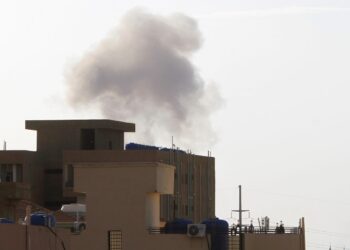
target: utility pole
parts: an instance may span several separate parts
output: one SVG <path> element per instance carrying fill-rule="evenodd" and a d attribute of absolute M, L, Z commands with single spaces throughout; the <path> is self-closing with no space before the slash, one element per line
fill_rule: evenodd
<path fill-rule="evenodd" d="M 243 236 L 242 231 L 242 202 L 241 189 L 241 185 L 239 185 L 239 249 L 242 250 L 243 250 L 243 243 L 242 245 L 243 241 L 242 236 Z"/>
<path fill-rule="evenodd" d="M 243 234 L 244 236 L 242 229 L 242 213 L 245 212 L 250 212 L 250 210 L 243 210 L 242 207 L 242 194 L 241 185 L 239 185 L 239 209 L 237 210 L 231 210 L 231 215 L 232 217 L 232 212 L 238 212 L 239 214 L 239 222 L 238 226 L 239 232 L 239 250 L 243 250 Z"/>

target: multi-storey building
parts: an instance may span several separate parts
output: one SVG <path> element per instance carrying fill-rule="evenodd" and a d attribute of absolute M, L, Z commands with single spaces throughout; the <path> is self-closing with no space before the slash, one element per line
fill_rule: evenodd
<path fill-rule="evenodd" d="M 206 219 L 215 217 L 215 163 L 213 157 L 196 155 L 176 149 L 162 148 L 129 143 L 124 149 L 124 132 L 135 132 L 135 124 L 106 120 L 60 120 L 58 121 L 26 121 L 26 129 L 37 130 L 37 151 L 0 151 L 0 218 L 5 217 L 16 221 L 20 218 L 24 218 L 24 208 L 29 213 L 30 207 L 48 213 L 52 212 L 38 205 L 55 210 L 65 203 L 76 202 L 85 203 L 87 212 L 84 216 L 85 230 L 76 232 L 76 222 L 69 226 L 73 231 L 45 226 L 32 226 L 22 222 L 15 224 L 0 224 L 0 249 L 12 249 L 16 250 L 35 249 L 85 250 L 89 249 L 128 250 L 140 249 L 199 250 L 213 249 L 228 250 L 263 250 L 268 249 L 305 250 L 305 229 L 303 219 L 298 228 L 288 228 L 282 233 L 266 228 L 246 228 L 237 234 L 237 228 L 228 228 L 228 223 L 217 219 L 206 220 L 208 231 L 191 231 L 189 226 L 203 229 L 205 225 L 181 225 L 181 232 L 174 225 L 178 221 L 173 221 L 164 227 L 164 223 L 175 218 L 186 218 L 198 223 Z"/>
<path fill-rule="evenodd" d="M 0 151 L 1 177 L 1 184 L 0 201 L 3 207 L 15 198 L 19 200 L 30 200 L 52 210 L 58 210 L 62 204 L 84 200 L 83 194 L 73 192 L 74 167 L 75 163 L 94 163 L 99 162 L 103 163 L 124 162 L 160 162 L 175 166 L 174 194 L 161 196 L 161 217 L 164 222 L 177 217 L 187 218 L 197 222 L 207 218 L 213 218 L 215 214 L 215 162 L 213 157 L 199 156 L 176 149 L 163 149 L 155 147 L 144 146 L 128 147 L 124 150 L 124 132 L 135 132 L 135 124 L 109 120 L 28 120 L 25 128 L 37 131 L 37 151 Z"/>

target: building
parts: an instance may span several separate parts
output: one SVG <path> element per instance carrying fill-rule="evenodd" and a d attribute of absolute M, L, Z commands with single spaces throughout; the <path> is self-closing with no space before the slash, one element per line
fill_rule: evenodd
<path fill-rule="evenodd" d="M 219 236 L 219 240 L 226 242 L 225 246 L 213 247 L 215 239 L 207 235 L 200 237 L 189 237 L 186 231 L 182 233 L 165 230 L 161 222 L 160 199 L 162 194 L 172 194 L 174 187 L 175 168 L 171 165 L 148 160 L 147 162 L 112 162 L 100 163 L 76 162 L 74 166 L 74 184 L 73 191 L 84 195 L 86 204 L 88 209 L 86 217 L 87 229 L 78 237 L 71 238 L 71 245 L 72 249 L 132 250 L 136 249 L 155 250 L 192 250 L 239 250 L 239 237 L 242 237 L 242 250 L 305 250 L 304 227 L 302 223 L 297 228 L 285 228 L 284 233 L 276 233 L 274 228 L 266 229 L 256 228 L 252 231 L 246 231 L 240 236 L 229 229 L 217 232 L 215 237 Z"/>
<path fill-rule="evenodd" d="M 37 131 L 37 151 L 0 151 L 1 184 L 0 200 L 1 204 L 9 204 L 9 199 L 28 200 L 52 210 L 58 210 L 63 204 L 76 202 L 84 198 L 81 194 L 71 192 L 73 177 L 73 167 L 76 162 L 102 162 L 144 162 L 148 161 L 165 163 L 176 167 L 174 194 L 164 194 L 161 198 L 161 209 L 162 221 L 167 221 L 175 217 L 184 217 L 197 222 L 215 216 L 215 161 L 213 157 L 205 156 L 199 156 L 176 149 L 163 149 L 155 147 L 137 145 L 128 149 L 124 149 L 124 132 L 135 132 L 135 124 L 109 120 L 30 120 L 25 122 L 26 129 Z M 0 210 L 0 215 L 6 215 L 16 219 L 14 214 L 10 214 Z"/>
<path fill-rule="evenodd" d="M 221 232 L 206 229 L 205 233 L 194 236 L 187 234 L 187 225 L 181 232 L 169 231 L 166 223 L 171 222 L 176 218 L 185 218 L 197 224 L 207 219 L 215 222 L 215 159 L 210 156 L 199 156 L 177 149 L 156 147 L 137 144 L 129 144 L 124 148 L 124 132 L 135 132 L 135 124 L 108 120 L 48 120 L 44 121 L 26 121 L 26 128 L 37 131 L 37 151 L 0 151 L 0 217 L 5 217 L 17 221 L 24 218 L 26 206 L 31 205 L 34 210 L 46 211 L 55 210 L 65 203 L 86 203 L 87 210 L 85 215 L 86 229 L 77 234 L 58 228 L 51 230 L 41 226 L 15 225 L 0 225 L 0 249 L 26 250 L 56 249 L 89 250 L 99 249 L 114 250 L 179 250 L 267 250 L 305 250 L 305 232 L 304 223 L 300 223 L 298 227 L 288 228 L 282 233 L 266 228 L 255 228 L 236 233 L 228 227 L 222 228 Z M 214 247 L 215 242 L 222 242 L 221 247 Z M 59 220 L 61 215 L 57 213 Z"/>

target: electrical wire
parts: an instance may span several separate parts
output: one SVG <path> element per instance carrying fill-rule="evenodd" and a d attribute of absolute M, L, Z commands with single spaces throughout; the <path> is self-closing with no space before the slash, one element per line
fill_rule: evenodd
<path fill-rule="evenodd" d="M 54 234 L 55 237 L 61 241 L 61 243 L 63 250 L 67 250 L 66 249 L 64 242 L 58 235 L 55 231 L 54 233 L 54 229 L 53 231 L 52 228 L 48 226 L 45 227 L 48 228 L 51 233 Z"/>
<path fill-rule="evenodd" d="M 331 204 L 329 203 L 336 204 L 337 204 L 345 206 L 350 206 L 350 203 L 338 200 L 331 200 L 318 197 L 307 196 L 301 195 L 292 194 L 288 193 L 284 193 L 274 192 L 258 189 L 248 187 L 246 190 L 250 190 L 256 192 L 258 192 L 270 195 L 280 196 L 298 199 L 301 199 L 309 201 L 315 201 L 325 203 Z"/>
<path fill-rule="evenodd" d="M 338 249 L 345 250 L 350 250 L 350 248 L 347 248 L 343 246 L 339 246 L 330 244 L 317 243 L 313 242 L 310 242 L 306 245 L 313 248 L 325 249 L 329 249 L 331 246 L 331 249 L 336 249 L 334 250 Z"/>
<path fill-rule="evenodd" d="M 310 228 L 306 228 L 306 232 L 313 234 L 321 234 L 329 236 L 344 238 L 350 238 L 350 234 L 337 232 L 333 232 L 325 230 Z"/>

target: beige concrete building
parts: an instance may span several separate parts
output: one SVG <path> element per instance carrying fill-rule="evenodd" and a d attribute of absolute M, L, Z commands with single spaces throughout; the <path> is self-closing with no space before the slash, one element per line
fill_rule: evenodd
<path fill-rule="evenodd" d="M 74 174 L 73 173 L 73 167 L 78 163 L 125 163 L 156 162 L 163 163 L 174 166 L 174 191 L 170 194 L 162 194 L 160 198 L 161 202 L 161 219 L 163 222 L 171 220 L 175 217 L 178 218 L 188 218 L 195 222 L 199 222 L 205 219 L 215 217 L 215 167 L 214 158 L 210 157 L 197 156 L 192 154 L 188 154 L 180 151 L 140 150 L 107 151 L 103 150 L 87 151 L 82 151 L 65 151 L 63 156 L 64 166 L 64 195 L 68 197 L 81 197 L 76 192 L 72 192 Z M 173 155 L 176 155 L 176 163 L 173 162 Z"/>
<path fill-rule="evenodd" d="M 57 249 L 88 250 L 102 249 L 111 250 L 205 250 L 305 250 L 305 230 L 303 224 L 282 234 L 276 234 L 273 230 L 268 232 L 259 229 L 236 235 L 228 228 L 221 232 L 222 236 L 218 236 L 216 231 L 206 231 L 196 237 L 186 234 L 187 231 L 181 233 L 164 230 L 165 223 L 177 218 L 187 218 L 198 224 L 207 218 L 215 218 L 215 161 L 213 157 L 195 155 L 178 150 L 136 145 L 124 148 L 124 132 L 135 132 L 135 124 L 106 120 L 65 120 L 63 121 L 26 121 L 26 128 L 37 131 L 37 151 L 0 151 L 0 217 L 6 217 L 16 221 L 24 217 L 23 211 L 28 204 L 37 210 L 56 209 L 66 203 L 77 202 L 86 204 L 87 210 L 84 217 L 87 228 L 79 233 L 72 233 L 68 230 L 56 229 L 51 230 L 41 226 L 9 225 L 0 225 L 0 249 L 27 250 Z M 59 237 L 65 242 L 65 247 L 59 246 Z M 219 240 L 222 244 L 218 248 L 214 243 Z M 240 236 L 243 242 L 239 247 Z M 28 236 L 32 245 L 28 245 Z M 19 242 L 14 242 L 17 235 Z"/>
<path fill-rule="evenodd" d="M 215 216 L 215 158 L 196 155 L 175 149 L 164 149 L 146 146 L 141 150 L 124 150 L 124 132 L 135 132 L 135 124 L 109 120 L 30 120 L 25 122 L 25 128 L 37 131 L 37 151 L 0 151 L 0 199 L 0 216 L 6 216 L 16 220 L 16 215 L 11 213 L 9 207 L 13 199 L 22 200 L 29 200 L 51 210 L 57 210 L 64 204 L 77 202 L 80 196 L 71 192 L 73 176 L 72 170 L 75 162 L 140 162 L 149 161 L 169 164 L 175 167 L 174 186 L 174 191 L 171 195 L 165 194 L 161 196 L 161 217 L 164 222 L 176 217 L 187 218 L 193 221 L 198 222 Z"/>
<path fill-rule="evenodd" d="M 167 164 L 155 162 L 125 162 L 121 161 L 117 163 L 74 163 L 74 183 L 73 192 L 81 194 L 88 209 L 86 216 L 87 229 L 79 236 L 72 237 L 71 244 L 73 249 L 106 249 L 131 250 L 135 249 L 160 250 L 196 249 L 201 250 L 239 250 L 239 236 L 232 234 L 229 229 L 223 237 L 228 239 L 226 248 L 210 248 L 213 244 L 210 237 L 190 237 L 184 234 L 163 233 L 167 231 L 158 230 L 150 231 L 150 228 L 157 229 L 162 228 L 160 206 L 160 196 L 166 194 L 172 194 L 174 186 L 175 167 Z M 298 228 L 289 228 L 282 234 L 276 234 L 274 230 L 247 232 L 243 234 L 243 250 L 305 250 L 304 229 L 301 224 Z"/>

